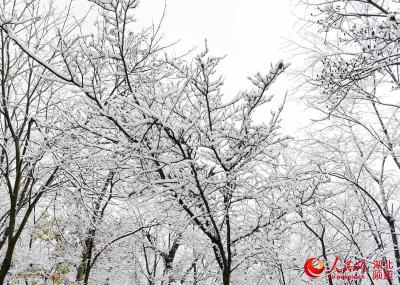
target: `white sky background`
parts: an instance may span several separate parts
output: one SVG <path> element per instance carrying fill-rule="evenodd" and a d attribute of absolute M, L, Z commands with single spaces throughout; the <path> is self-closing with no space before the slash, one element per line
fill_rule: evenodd
<path fill-rule="evenodd" d="M 162 24 L 162 31 L 166 42 L 180 41 L 174 49 L 178 52 L 183 52 L 194 47 L 200 49 L 204 47 L 204 42 L 206 38 L 211 55 L 227 55 L 218 69 L 225 79 L 224 94 L 229 98 L 234 97 L 239 91 L 250 87 L 247 76 L 252 75 L 259 71 L 264 74 L 269 71 L 271 63 L 274 64 L 280 60 L 292 63 L 291 69 L 296 69 L 296 64 L 289 51 L 287 39 L 292 39 L 296 37 L 299 27 L 294 9 L 294 1 L 288 0 L 168 0 L 142 0 L 139 5 L 137 16 L 139 24 L 159 23 L 166 2 L 166 15 Z M 302 105 L 294 101 L 294 96 L 300 95 L 290 91 L 296 86 L 288 76 L 282 76 L 276 83 L 273 89 L 275 96 L 274 107 L 283 100 L 284 94 L 288 91 L 288 102 L 285 107 L 283 115 L 283 130 L 287 133 L 292 135 L 302 127 L 308 124 L 309 120 Z M 256 114 L 257 121 L 270 118 L 265 116 L 267 107 Z"/>
<path fill-rule="evenodd" d="M 173 48 L 176 54 L 182 54 L 192 49 L 197 48 L 191 55 L 196 55 L 204 46 L 204 40 L 207 39 L 210 53 L 217 56 L 226 55 L 219 68 L 219 72 L 225 79 L 223 90 L 226 99 L 232 98 L 241 90 L 251 87 L 247 77 L 259 71 L 264 74 L 270 70 L 271 64 L 275 64 L 280 60 L 291 64 L 286 75 L 282 74 L 271 90 L 275 95 L 271 108 L 276 108 L 282 101 L 286 92 L 288 92 L 288 99 L 282 115 L 282 124 L 284 133 L 293 135 L 302 133 L 300 129 L 308 124 L 310 116 L 304 105 L 293 99 L 299 95 L 291 91 L 296 85 L 289 73 L 301 67 L 302 63 L 297 57 L 293 58 L 293 46 L 288 48 L 287 38 L 299 42 L 298 31 L 301 25 L 295 25 L 299 22 L 295 14 L 299 14 L 294 0 L 161 0 L 141 0 L 136 14 L 138 28 L 159 23 L 166 4 L 166 13 L 161 30 L 166 45 L 180 40 Z M 257 122 L 269 120 L 269 104 L 254 115 Z M 81 8 L 76 11 L 78 14 L 85 13 L 87 1 L 83 4 L 82 0 L 75 0 L 73 6 Z"/>

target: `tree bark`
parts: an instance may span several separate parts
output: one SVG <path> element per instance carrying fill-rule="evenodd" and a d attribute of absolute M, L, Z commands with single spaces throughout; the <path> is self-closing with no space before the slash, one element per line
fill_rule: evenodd
<path fill-rule="evenodd" d="M 12 259 L 16 243 L 12 240 L 10 240 L 8 245 L 5 256 L 2 263 L 0 270 L 0 285 L 2 285 L 11 266 Z"/>
<path fill-rule="evenodd" d="M 224 269 L 223 274 L 223 285 L 230 285 L 230 273 L 231 273 L 229 269 Z"/>
<path fill-rule="evenodd" d="M 81 262 L 77 271 L 76 281 L 81 282 L 79 281 L 84 281 L 84 285 L 88 284 L 89 277 L 90 275 L 91 263 L 93 247 L 93 237 L 96 231 L 92 230 L 89 232 L 89 236 L 85 239 L 85 247 L 82 253 L 82 258 Z"/>
<path fill-rule="evenodd" d="M 395 269 L 397 279 L 400 285 L 400 255 L 398 241 L 395 229 L 395 223 L 394 219 L 390 216 L 387 220 L 389 224 L 390 230 L 393 246 L 396 264 L 396 271 Z"/>

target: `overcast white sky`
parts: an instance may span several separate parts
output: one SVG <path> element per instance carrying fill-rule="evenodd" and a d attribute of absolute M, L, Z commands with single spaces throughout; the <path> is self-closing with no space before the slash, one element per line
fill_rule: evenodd
<path fill-rule="evenodd" d="M 159 22 L 166 2 L 166 15 L 162 27 L 165 40 L 170 41 L 181 40 L 175 48 L 179 51 L 184 51 L 194 47 L 202 48 L 205 38 L 207 38 L 209 49 L 214 55 L 227 55 L 222 64 L 220 70 L 225 79 L 224 93 L 230 97 L 236 95 L 238 91 L 249 86 L 246 77 L 259 71 L 268 72 L 271 63 L 275 63 L 281 59 L 285 61 L 292 62 L 287 48 L 289 39 L 295 38 L 298 30 L 297 19 L 294 15 L 293 4 L 292 0 L 201 0 L 148 0 L 141 1 L 137 16 L 140 23 Z M 290 100 L 284 113 L 284 131 L 293 132 L 308 122 L 303 106 Z M 280 101 L 287 90 L 293 88 L 292 82 L 288 82 L 289 78 L 283 77 L 276 85 L 273 91 L 276 95 L 276 100 Z"/>
<path fill-rule="evenodd" d="M 220 72 L 225 79 L 224 92 L 227 98 L 232 98 L 241 90 L 251 87 L 246 77 L 259 71 L 265 73 L 270 70 L 270 65 L 282 60 L 292 63 L 289 71 L 296 69 L 296 65 L 302 64 L 297 59 L 293 59 L 288 47 L 288 39 L 296 40 L 296 36 L 300 25 L 295 24 L 299 22 L 294 15 L 299 13 L 293 9 L 295 1 L 290 0 L 169 0 L 141 0 L 136 15 L 138 26 L 149 26 L 152 22 L 159 23 L 166 4 L 166 15 L 162 24 L 162 33 L 164 37 L 164 43 L 170 43 L 180 40 L 174 48 L 177 54 L 182 53 L 196 47 L 200 50 L 204 45 L 204 40 L 207 39 L 210 52 L 215 55 L 227 55 L 220 67 Z M 292 134 L 308 123 L 310 117 L 304 109 L 305 106 L 293 101 L 294 95 L 291 90 L 295 85 L 289 76 L 282 76 L 271 91 L 275 94 L 275 107 L 282 101 L 285 93 L 289 90 L 289 101 L 285 107 L 283 117 L 283 126 L 286 133 Z M 256 114 L 257 121 L 270 118 L 265 116 L 266 108 Z M 82 8 L 78 12 L 84 12 L 81 0 L 74 3 Z"/>

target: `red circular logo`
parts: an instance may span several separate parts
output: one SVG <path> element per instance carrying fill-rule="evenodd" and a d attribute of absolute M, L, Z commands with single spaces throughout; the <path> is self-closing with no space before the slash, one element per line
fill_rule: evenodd
<path fill-rule="evenodd" d="M 320 276 L 323 272 L 325 268 L 324 262 L 322 260 L 315 258 L 310 258 L 308 259 L 307 259 L 304 265 L 304 271 L 307 276 L 311 278 L 316 278 Z"/>

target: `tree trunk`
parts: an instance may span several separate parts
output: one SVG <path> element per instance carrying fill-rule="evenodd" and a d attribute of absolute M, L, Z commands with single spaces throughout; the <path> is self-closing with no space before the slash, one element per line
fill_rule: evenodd
<path fill-rule="evenodd" d="M 93 242 L 94 230 L 90 230 L 89 235 L 86 239 L 84 244 L 84 248 L 82 252 L 82 258 L 81 262 L 77 271 L 76 281 L 81 282 L 79 281 L 84 281 L 83 285 L 87 285 L 88 283 L 90 272 L 91 266 L 91 262 L 93 247 Z"/>
<path fill-rule="evenodd" d="M 0 285 L 3 285 L 4 281 L 9 270 L 11 266 L 12 259 L 15 246 L 16 243 L 14 241 L 10 241 L 8 245 L 7 250 L 0 269 Z"/>
<path fill-rule="evenodd" d="M 172 272 L 173 268 L 173 264 L 175 257 L 177 251 L 180 245 L 179 240 L 181 237 L 180 233 L 177 238 L 174 241 L 171 247 L 171 248 L 166 255 L 163 256 L 165 265 L 164 274 L 163 272 L 164 275 L 169 274 Z M 172 276 L 168 276 L 168 278 L 167 285 L 169 285 L 175 282 L 175 280 Z"/>
<path fill-rule="evenodd" d="M 90 238 L 88 253 L 86 265 L 85 275 L 84 280 L 84 285 L 88 285 L 88 284 L 90 273 L 92 266 L 91 262 L 92 262 L 93 244 L 93 237 Z"/>
<path fill-rule="evenodd" d="M 396 264 L 396 276 L 399 283 L 400 285 L 400 255 L 398 241 L 395 229 L 395 222 L 394 220 L 390 215 L 387 220 L 389 224 L 390 230 L 393 246 Z"/>
<path fill-rule="evenodd" d="M 322 236 L 320 237 L 319 238 L 321 244 L 323 256 L 326 262 L 328 260 L 327 258 L 326 247 L 324 241 L 323 235 L 325 231 L 325 228 L 324 228 Z M 329 285 L 333 285 L 333 281 L 331 276 L 329 275 L 328 274 L 328 279 Z"/>
<path fill-rule="evenodd" d="M 89 228 L 87 238 L 85 239 L 84 246 L 82 253 L 82 258 L 81 262 L 77 271 L 76 281 L 84 281 L 84 285 L 88 284 L 90 273 L 92 266 L 92 258 L 94 246 L 94 240 L 96 232 L 96 227 L 92 228 Z M 110 171 L 106 179 L 105 183 L 99 196 L 96 202 L 94 211 L 92 217 L 92 221 L 93 225 L 97 225 L 102 219 L 104 211 L 108 204 L 108 202 L 111 196 L 109 198 L 105 203 L 101 210 L 101 205 L 104 197 L 105 197 L 107 190 L 111 183 L 111 186 L 110 192 L 112 189 L 112 181 L 114 173 Z"/>
<path fill-rule="evenodd" d="M 230 285 L 230 270 L 228 269 L 224 269 L 223 274 L 223 285 Z"/>
<path fill-rule="evenodd" d="M 10 200 L 11 202 L 9 224 L 8 228 L 6 229 L 7 233 L 7 246 L 6 253 L 0 268 L 0 285 L 3 285 L 6 276 L 11 266 L 13 255 L 15 249 L 16 243 L 18 237 L 13 236 L 15 228 L 16 222 L 16 198 L 15 200 L 16 195 L 10 195 Z"/>

